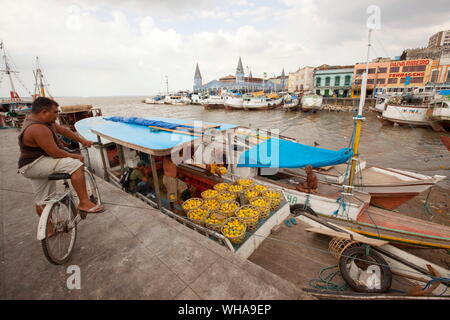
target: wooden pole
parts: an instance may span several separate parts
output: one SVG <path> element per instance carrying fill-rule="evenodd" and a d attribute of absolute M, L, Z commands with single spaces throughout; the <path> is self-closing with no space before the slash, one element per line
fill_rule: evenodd
<path fill-rule="evenodd" d="M 158 208 L 159 209 L 163 208 L 162 207 L 161 200 L 161 196 L 159 182 L 158 177 L 154 156 L 150 155 L 150 160 L 152 171 L 153 180 L 156 197 Z"/>
<path fill-rule="evenodd" d="M 124 159 L 123 146 L 118 144 L 116 144 L 118 152 L 119 159 L 121 170 L 122 173 L 124 169 Z"/>
<path fill-rule="evenodd" d="M 99 144 L 99 146 L 102 162 L 103 167 L 104 171 L 104 177 L 105 181 L 109 182 L 110 181 L 108 172 L 106 164 L 105 156 L 103 152 L 104 148 L 99 135 L 97 135 L 97 140 Z"/>

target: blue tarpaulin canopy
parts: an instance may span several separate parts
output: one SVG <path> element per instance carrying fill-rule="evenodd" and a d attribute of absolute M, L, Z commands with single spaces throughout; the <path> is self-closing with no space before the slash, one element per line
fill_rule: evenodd
<path fill-rule="evenodd" d="M 340 164 L 348 161 L 353 154 L 350 148 L 344 148 L 336 151 L 304 145 L 292 141 L 275 138 L 271 138 L 243 152 L 240 157 L 237 167 L 283 168 L 300 168 L 309 165 L 313 167 L 321 167 Z"/>
<path fill-rule="evenodd" d="M 147 119 L 143 118 L 133 117 L 119 117 L 115 116 L 113 117 L 105 118 L 105 120 L 133 124 L 147 126 L 155 126 L 163 128 L 175 130 L 177 128 L 181 127 L 190 128 L 194 128 L 193 126 L 189 126 L 180 124 L 167 122 L 163 121 Z"/>

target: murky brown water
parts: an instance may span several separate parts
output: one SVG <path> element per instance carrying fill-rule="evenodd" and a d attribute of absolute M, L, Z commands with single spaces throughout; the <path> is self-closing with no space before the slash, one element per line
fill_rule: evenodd
<path fill-rule="evenodd" d="M 316 141 L 320 147 L 336 150 L 348 146 L 353 127 L 352 113 L 348 112 L 328 112 L 324 111 L 313 114 L 298 112 L 285 112 L 281 110 L 259 111 L 246 111 L 204 110 L 202 106 L 193 105 L 187 106 L 155 105 L 147 104 L 140 102 L 146 97 L 109 97 L 77 98 L 56 98 L 60 105 L 79 104 L 91 104 L 102 109 L 104 115 L 131 116 L 155 116 L 172 118 L 201 120 L 215 122 L 229 123 L 268 129 L 279 128 L 283 134 L 298 139 L 302 144 L 313 145 Z M 448 176 L 439 185 L 450 190 L 450 154 L 441 143 L 439 137 L 441 133 L 434 132 L 429 128 L 420 128 L 381 126 L 374 112 L 368 112 L 364 115 L 366 119 L 363 125 L 360 151 L 363 159 L 367 160 L 367 165 L 373 165 L 407 170 L 430 175 L 438 174 Z"/>

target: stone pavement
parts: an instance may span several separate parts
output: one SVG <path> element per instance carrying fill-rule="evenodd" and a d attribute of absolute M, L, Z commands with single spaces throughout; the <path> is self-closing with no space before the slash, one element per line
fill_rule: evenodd
<path fill-rule="evenodd" d="M 16 173 L 18 155 L 17 130 L 0 130 L 0 299 L 208 299 L 314 299 L 293 284 L 249 261 L 236 256 L 225 248 L 157 211 L 136 198 L 97 178 L 102 197 L 108 210 L 100 215 L 91 215 L 79 225 L 78 236 L 71 262 L 65 266 L 55 266 L 49 263 L 44 256 L 40 242 L 36 240 L 38 218 L 34 211 L 32 189 L 27 179 Z M 71 274 L 66 272 L 69 265 L 79 266 L 81 273 L 81 289 L 68 290 L 66 283 Z"/>

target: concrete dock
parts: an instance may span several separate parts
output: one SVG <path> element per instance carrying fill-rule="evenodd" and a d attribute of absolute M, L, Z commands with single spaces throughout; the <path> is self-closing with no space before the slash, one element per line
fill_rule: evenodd
<path fill-rule="evenodd" d="M 293 283 L 249 261 L 236 256 L 225 248 L 157 211 L 141 201 L 98 178 L 97 182 L 108 211 L 98 215 L 91 215 L 79 225 L 77 241 L 71 261 L 65 266 L 56 266 L 49 263 L 44 256 L 40 242 L 36 240 L 38 217 L 34 210 L 32 189 L 27 179 L 17 173 L 17 161 L 19 153 L 17 142 L 17 129 L 0 130 L 0 299 L 196 299 L 314 299 Z M 71 264 L 80 267 L 81 289 L 68 289 L 67 280 L 73 274 L 67 270 Z"/>

